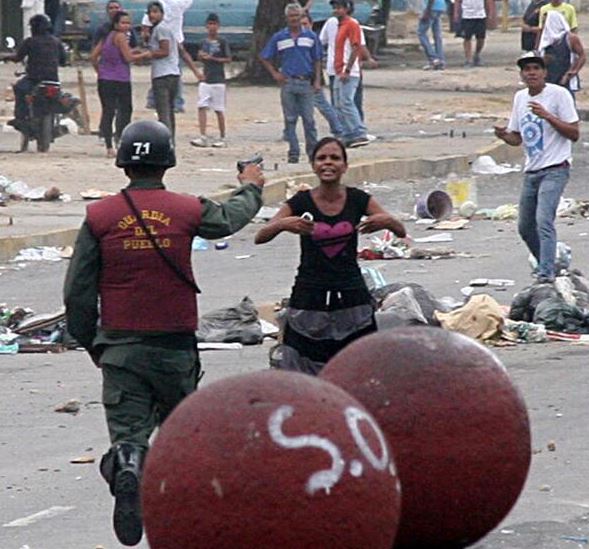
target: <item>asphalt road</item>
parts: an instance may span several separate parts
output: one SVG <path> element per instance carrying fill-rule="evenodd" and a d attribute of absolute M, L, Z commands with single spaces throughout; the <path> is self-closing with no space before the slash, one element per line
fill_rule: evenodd
<path fill-rule="evenodd" d="M 112 500 L 94 464 L 70 464 L 72 458 L 89 455 L 98 459 L 109 444 L 100 399 L 100 375 L 82 351 L 51 355 L 0 356 L 0 549 L 87 549 L 118 547 L 110 526 Z M 589 496 L 587 492 L 589 436 L 586 414 L 589 373 L 586 348 L 562 343 L 521 345 L 496 351 L 526 399 L 532 423 L 534 455 L 530 475 L 519 502 L 501 525 L 475 547 L 482 549 L 555 549 L 587 546 L 589 534 Z M 454 242 L 444 245 L 478 257 L 430 261 L 375 261 L 370 265 L 379 267 L 388 281 L 407 280 L 418 282 L 438 296 L 460 297 L 459 290 L 475 277 L 512 278 L 517 285 L 504 291 L 490 290 L 490 294 L 502 304 L 510 304 L 514 292 L 530 283 L 526 249 L 517 237 L 515 221 L 473 221 L 467 230 L 453 233 Z M 257 227 L 251 225 L 230 240 L 228 250 L 197 252 L 194 257 L 203 294 L 199 304 L 202 312 L 235 303 L 247 294 L 258 304 L 287 297 L 299 255 L 296 237 L 284 234 L 265 246 L 255 247 L 252 240 Z M 39 313 L 59 308 L 66 263 L 30 264 L 16 271 L 11 265 L 0 270 L 0 302 L 31 307 Z M 206 352 L 201 356 L 206 370 L 205 383 L 233 374 L 266 368 L 269 343 L 239 351 Z M 395 212 L 410 212 L 416 196 L 443 184 L 434 179 L 426 181 L 390 182 L 370 189 L 387 208 Z M 478 206 L 489 207 L 516 202 L 521 180 L 521 174 L 477 177 Z M 573 248 L 573 266 L 587 272 L 589 265 L 589 221 L 579 218 L 558 221 L 559 236 Z M 579 143 L 576 165 L 566 197 L 589 198 L 586 186 L 589 162 L 582 160 L 583 145 Z M 74 397 L 82 402 L 81 412 L 75 416 L 53 412 L 55 406 Z M 410 222 L 407 227 L 414 237 L 432 233 Z M 546 449 L 549 441 L 555 442 L 556 451 Z"/>

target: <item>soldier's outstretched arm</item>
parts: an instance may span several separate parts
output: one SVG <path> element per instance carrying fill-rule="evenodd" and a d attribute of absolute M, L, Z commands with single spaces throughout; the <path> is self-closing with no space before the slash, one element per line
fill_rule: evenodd
<path fill-rule="evenodd" d="M 198 235 L 207 239 L 213 239 L 225 237 L 237 232 L 250 222 L 259 210 L 263 203 L 262 196 L 262 190 L 265 182 L 262 170 L 255 164 L 248 164 L 238 176 L 242 186 L 227 201 L 220 203 L 205 198 L 201 198 L 203 209 Z"/>

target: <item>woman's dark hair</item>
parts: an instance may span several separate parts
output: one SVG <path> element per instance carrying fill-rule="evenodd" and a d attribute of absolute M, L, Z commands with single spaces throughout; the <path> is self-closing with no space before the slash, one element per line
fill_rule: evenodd
<path fill-rule="evenodd" d="M 115 13 L 112 19 L 111 24 L 111 30 L 115 30 L 116 25 L 119 23 L 121 18 L 127 16 L 128 18 L 129 14 L 129 13 L 125 11 L 117 11 L 119 12 Z"/>
<path fill-rule="evenodd" d="M 153 7 L 154 8 L 158 9 L 163 15 L 165 13 L 164 8 L 162 3 L 156 0 L 155 0 L 148 3 L 146 11 L 149 14 Z"/>
<path fill-rule="evenodd" d="M 335 143 L 340 147 L 344 161 L 347 163 L 348 158 L 347 157 L 347 153 L 345 145 L 338 139 L 331 136 L 322 138 L 320 141 L 318 141 L 313 150 L 311 154 L 311 162 L 314 162 L 317 154 L 319 150 L 324 146 L 330 143 Z"/>

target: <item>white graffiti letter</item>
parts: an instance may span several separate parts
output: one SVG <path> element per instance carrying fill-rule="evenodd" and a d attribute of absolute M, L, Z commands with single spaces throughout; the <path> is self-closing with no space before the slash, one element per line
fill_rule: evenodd
<path fill-rule="evenodd" d="M 302 435 L 294 437 L 290 437 L 284 434 L 282 430 L 282 426 L 285 420 L 293 416 L 294 412 L 294 407 L 287 405 L 283 405 L 273 412 L 268 421 L 268 428 L 270 436 L 275 443 L 284 448 L 290 449 L 313 448 L 318 448 L 328 453 L 332 459 L 332 465 L 330 469 L 322 470 L 315 473 L 310 476 L 306 484 L 306 489 L 308 493 L 312 495 L 320 490 L 324 490 L 329 494 L 330 490 L 340 479 L 343 473 L 345 466 L 340 450 L 328 439 L 315 435 Z"/>
<path fill-rule="evenodd" d="M 365 412 L 355 407 L 346 407 L 345 414 L 346 420 L 350 431 L 358 448 L 369 463 L 378 471 L 383 471 L 389 467 L 390 459 L 386 442 L 383 434 L 373 418 Z M 361 432 L 358 425 L 361 420 L 366 421 L 376 435 L 379 441 L 381 458 L 377 457 L 370 447 Z"/>

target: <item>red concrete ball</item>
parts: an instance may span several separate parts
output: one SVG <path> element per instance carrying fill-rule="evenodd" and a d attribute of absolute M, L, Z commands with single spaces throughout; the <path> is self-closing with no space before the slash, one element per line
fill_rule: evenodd
<path fill-rule="evenodd" d="M 359 400 L 372 413 L 385 433 L 394 453 L 402 488 L 402 514 L 394 548 L 458 548 L 470 545 L 493 529 L 507 515 L 520 494 L 529 470 L 531 455 L 530 427 L 525 404 L 500 361 L 489 350 L 470 338 L 437 328 L 405 328 L 380 332 L 358 340 L 337 354 L 325 367 L 320 377 L 339 385 Z"/>
<path fill-rule="evenodd" d="M 307 375 L 275 371 L 264 371 L 224 379 L 197 391 L 182 402 L 165 422 L 147 457 L 142 484 L 143 515 L 148 541 L 152 549 L 230 548 L 283 549 L 321 548 L 356 549 L 363 547 L 391 549 L 400 516 L 400 489 L 390 450 L 382 431 L 360 403 L 339 387 Z"/>

